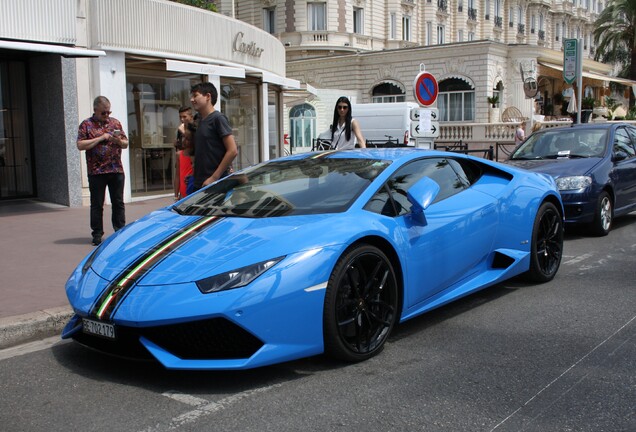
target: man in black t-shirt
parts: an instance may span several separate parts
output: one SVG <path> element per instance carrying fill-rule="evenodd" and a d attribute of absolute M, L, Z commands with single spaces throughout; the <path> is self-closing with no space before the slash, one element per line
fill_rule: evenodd
<path fill-rule="evenodd" d="M 194 185 L 197 190 L 214 182 L 228 174 L 232 162 L 238 153 L 231 127 L 226 116 L 214 109 L 218 99 L 218 93 L 216 88 L 212 83 L 202 82 L 191 87 L 191 102 L 193 107 L 199 114 L 200 119 L 194 140 Z"/>

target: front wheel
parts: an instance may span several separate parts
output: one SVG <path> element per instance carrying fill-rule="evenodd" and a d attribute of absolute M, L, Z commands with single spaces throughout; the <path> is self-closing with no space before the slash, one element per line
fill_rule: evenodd
<path fill-rule="evenodd" d="M 607 236 L 611 229 L 613 218 L 613 205 L 610 196 L 607 192 L 602 192 L 599 196 L 597 203 L 594 219 L 591 225 L 591 231 L 594 236 Z"/>
<path fill-rule="evenodd" d="M 530 269 L 527 273 L 527 278 L 534 282 L 546 282 L 552 280 L 556 274 L 559 268 L 562 256 L 564 232 L 563 221 L 561 215 L 554 204 L 545 201 L 540 207 L 535 219 L 532 236 Z"/>
<path fill-rule="evenodd" d="M 391 263 L 384 253 L 374 246 L 364 244 L 356 246 L 345 253 L 338 261 L 330 277 L 327 288 L 323 316 L 325 353 L 332 357 L 347 361 L 355 362 L 365 360 L 380 352 L 398 318 L 398 290 L 396 277 Z"/>

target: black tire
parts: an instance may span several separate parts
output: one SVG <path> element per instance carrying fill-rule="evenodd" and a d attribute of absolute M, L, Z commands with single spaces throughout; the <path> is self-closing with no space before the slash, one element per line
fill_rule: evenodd
<path fill-rule="evenodd" d="M 327 288 L 324 306 L 323 319 L 325 354 L 331 357 L 351 362 L 363 361 L 379 353 L 388 337 L 398 318 L 398 290 L 396 277 L 391 263 L 384 253 L 374 246 L 361 243 L 347 251 L 338 261 L 330 277 Z"/>
<path fill-rule="evenodd" d="M 610 196 L 607 192 L 602 192 L 599 196 L 597 203 L 594 219 L 590 226 L 591 234 L 595 236 L 606 236 L 611 231 L 613 220 L 613 203 Z"/>
<path fill-rule="evenodd" d="M 544 202 L 540 207 L 537 213 L 533 227 L 532 240 L 531 247 L 530 268 L 526 275 L 530 281 L 542 283 L 552 280 L 558 271 L 562 257 L 564 233 L 563 219 L 556 206 L 549 202 Z"/>

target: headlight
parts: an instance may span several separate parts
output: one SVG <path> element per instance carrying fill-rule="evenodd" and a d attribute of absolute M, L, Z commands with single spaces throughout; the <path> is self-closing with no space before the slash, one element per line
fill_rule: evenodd
<path fill-rule="evenodd" d="M 202 293 L 210 293 L 242 287 L 247 285 L 257 278 L 263 273 L 276 264 L 281 261 L 284 257 L 280 257 L 274 259 L 268 260 L 207 278 L 196 282 L 199 289 Z"/>
<path fill-rule="evenodd" d="M 556 179 L 556 183 L 559 190 L 576 190 L 585 188 L 592 184 L 592 178 L 588 176 L 571 176 L 567 177 L 561 177 Z"/>

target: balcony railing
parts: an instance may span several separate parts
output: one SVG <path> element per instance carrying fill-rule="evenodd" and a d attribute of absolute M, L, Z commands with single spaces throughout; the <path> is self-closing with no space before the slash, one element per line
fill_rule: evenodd
<path fill-rule="evenodd" d="M 502 28 L 503 20 L 504 19 L 500 16 L 495 16 L 495 20 L 494 21 L 495 27 Z"/>
<path fill-rule="evenodd" d="M 468 18 L 471 20 L 476 21 L 477 14 L 477 10 L 474 8 L 468 8 Z"/>
<path fill-rule="evenodd" d="M 525 24 L 518 24 L 517 29 L 518 34 L 520 35 L 524 35 L 525 33 Z"/>
<path fill-rule="evenodd" d="M 543 30 L 539 30 L 538 33 L 538 39 L 543 41 L 544 39 L 545 41 L 545 31 Z"/>
<path fill-rule="evenodd" d="M 448 8 L 447 0 L 439 0 L 437 1 L 438 11 L 444 12 L 447 12 Z"/>

